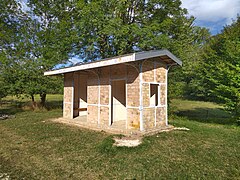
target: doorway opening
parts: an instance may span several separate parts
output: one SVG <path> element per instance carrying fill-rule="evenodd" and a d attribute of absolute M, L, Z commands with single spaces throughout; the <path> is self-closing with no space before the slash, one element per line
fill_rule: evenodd
<path fill-rule="evenodd" d="M 116 80 L 111 82 L 111 125 L 114 127 L 118 128 L 122 128 L 126 127 L 126 119 L 127 115 L 126 102 L 126 81 L 124 80 Z"/>
<path fill-rule="evenodd" d="M 74 87 L 74 118 L 77 118 L 77 120 L 86 121 L 87 117 L 87 76 L 83 74 L 79 74 L 76 78 L 75 76 Z"/>
<path fill-rule="evenodd" d="M 87 116 L 87 76 L 85 75 L 81 75 L 80 81 L 79 96 L 79 116 Z"/>

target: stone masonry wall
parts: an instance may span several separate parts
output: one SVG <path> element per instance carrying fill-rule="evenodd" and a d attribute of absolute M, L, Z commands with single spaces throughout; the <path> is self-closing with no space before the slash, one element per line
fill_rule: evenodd
<path fill-rule="evenodd" d="M 111 81 L 118 80 L 126 80 L 126 100 L 127 118 L 126 129 L 139 129 L 140 127 L 140 90 L 140 85 L 142 86 L 143 108 L 142 112 L 143 124 L 143 128 L 146 130 L 166 125 L 166 65 L 159 63 L 159 60 L 149 59 L 150 60 L 145 60 L 142 66 L 142 81 L 140 84 L 139 69 L 139 64 L 134 62 L 130 63 L 93 69 L 86 71 L 87 85 L 87 123 L 104 125 L 108 126 L 111 119 Z M 73 119 L 73 73 L 68 73 L 64 75 L 64 105 L 63 116 L 66 118 Z M 150 106 L 150 84 L 158 84 L 158 92 L 159 100 L 157 106 Z"/>
<path fill-rule="evenodd" d="M 100 124 L 102 125 L 106 125 L 106 127 L 109 123 L 109 115 L 110 117 L 109 108 L 110 87 L 109 85 L 110 71 L 110 67 L 99 68 L 100 87 L 100 120 Z"/>
<path fill-rule="evenodd" d="M 166 124 L 166 109 L 167 111 L 166 104 L 166 65 L 161 63 L 156 59 L 151 59 L 146 61 L 145 61 L 142 66 L 142 80 L 143 111 L 143 126 L 145 130 L 152 129 L 158 127 L 165 126 Z M 158 85 L 158 105 L 156 106 L 150 106 L 150 85 L 153 84 Z"/>
<path fill-rule="evenodd" d="M 93 70 L 88 72 L 87 87 L 87 119 L 88 123 L 93 124 L 97 124 L 98 122 L 98 112 L 99 110 L 98 105 L 99 89 L 99 85 L 98 74 L 97 76 L 96 71 Z"/>
<path fill-rule="evenodd" d="M 64 96 L 63 113 L 63 117 L 65 118 L 72 119 L 73 117 L 73 98 L 72 100 L 73 96 L 73 73 L 66 73 L 68 74 L 64 74 Z"/>
<path fill-rule="evenodd" d="M 139 84 L 140 82 L 139 77 L 139 73 L 138 68 L 137 66 L 133 64 L 129 64 L 128 66 L 127 64 L 127 95 L 126 93 L 127 99 L 127 128 L 130 129 L 139 129 L 140 127 L 140 114 L 139 110 L 140 100 L 140 89 Z"/>
<path fill-rule="evenodd" d="M 87 91 L 88 89 L 88 114 L 87 121 L 93 123 L 98 123 L 98 118 L 100 124 L 108 126 L 109 124 L 111 113 L 111 104 L 110 106 L 111 101 L 110 96 L 111 98 L 111 81 L 118 80 L 126 80 L 126 96 L 127 102 L 126 100 L 127 114 L 127 129 L 139 129 L 140 125 L 139 117 L 139 99 L 140 95 L 139 90 L 139 74 L 136 68 L 132 67 L 135 65 L 131 65 L 119 64 L 121 65 L 110 66 L 97 69 L 93 69 L 94 73 L 89 71 L 87 83 L 88 85 Z M 98 104 L 98 92 L 99 94 L 98 88 L 100 87 L 100 104 Z M 100 81 L 98 83 L 98 75 Z M 100 86 L 97 85 L 100 83 Z"/>

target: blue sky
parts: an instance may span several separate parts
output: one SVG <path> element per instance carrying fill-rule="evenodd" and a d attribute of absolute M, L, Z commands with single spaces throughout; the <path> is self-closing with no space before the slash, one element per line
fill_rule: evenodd
<path fill-rule="evenodd" d="M 240 16 L 240 0 L 181 0 L 182 2 L 182 7 L 186 8 L 191 16 L 192 15 L 197 18 L 196 19 L 195 24 L 199 26 L 202 26 L 208 28 L 213 35 L 220 33 L 223 26 L 228 25 L 232 23 L 232 20 L 236 19 L 238 13 Z"/>

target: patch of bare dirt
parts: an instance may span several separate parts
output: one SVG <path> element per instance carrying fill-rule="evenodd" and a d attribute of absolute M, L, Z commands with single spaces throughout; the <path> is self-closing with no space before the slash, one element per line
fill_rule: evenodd
<path fill-rule="evenodd" d="M 124 137 L 118 138 L 120 137 L 115 137 L 113 138 L 115 142 L 113 145 L 116 146 L 121 147 L 125 146 L 126 147 L 135 147 L 141 144 L 142 142 L 142 138 L 138 136 L 133 136 L 135 137 Z"/>

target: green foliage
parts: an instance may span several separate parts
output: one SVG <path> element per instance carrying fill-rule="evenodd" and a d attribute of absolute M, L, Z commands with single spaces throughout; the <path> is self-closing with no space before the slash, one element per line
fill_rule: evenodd
<path fill-rule="evenodd" d="M 204 28 L 202 28 L 189 24 L 189 28 L 185 28 L 185 31 L 182 32 L 182 38 L 175 40 L 171 51 L 179 57 L 183 62 L 183 66 L 180 68 L 176 68 L 172 67 L 169 72 L 169 97 L 177 97 L 194 98 L 198 98 L 204 96 L 200 92 L 203 90 L 201 83 L 197 77 L 199 71 L 201 71 L 202 56 L 204 52 L 204 48 L 203 47 L 206 42 L 210 37 L 210 34 L 208 30 Z"/>
<path fill-rule="evenodd" d="M 6 1 L 4 0 L 0 0 L 0 5 L 1 3 L 0 10 L 0 51 L 1 49 L 0 54 L 1 59 L 5 51 L 11 44 L 15 40 L 15 36 L 14 36 L 18 31 L 20 27 L 21 21 L 24 17 L 22 16 L 21 15 L 20 5 L 14 0 L 10 0 Z"/>
<path fill-rule="evenodd" d="M 231 111 L 235 117 L 240 117 L 240 17 L 238 17 L 237 20 L 230 25 L 225 27 L 222 32 L 222 33 L 212 38 L 205 48 L 205 53 L 203 66 L 202 73 L 202 78 L 203 84 L 208 91 L 207 92 L 210 97 L 215 99 L 225 104 L 227 110 Z"/>
<path fill-rule="evenodd" d="M 105 1 L 106 0 L 94 1 L 80 1 L 82 0 L 68 2 L 62 1 L 45 3 L 41 1 L 29 0 L 30 5 L 34 14 L 41 17 L 43 22 L 48 22 L 47 25 L 59 30 L 62 43 L 64 41 L 70 44 L 67 48 L 72 48 L 69 52 L 80 57 L 86 61 L 92 61 L 100 58 L 104 58 L 129 53 L 136 51 L 150 50 L 166 48 L 177 52 L 178 48 L 192 44 L 202 42 L 201 35 L 203 29 L 193 26 L 194 17 L 187 17 L 187 10 L 180 7 L 181 0 L 164 1 L 160 0 L 138 1 L 132 0 L 128 1 L 124 0 L 119 1 L 115 0 Z"/>
<path fill-rule="evenodd" d="M 24 94 L 31 96 L 34 102 L 34 95 L 39 94 L 42 98 L 42 105 L 44 105 L 47 92 L 48 93 L 59 93 L 59 89 L 62 88 L 62 78 L 53 77 L 55 78 L 44 77 L 43 73 L 47 70 L 54 68 L 56 64 L 65 62 L 68 58 L 68 51 L 62 48 L 64 41 L 60 41 L 58 35 L 59 31 L 49 21 L 47 26 L 42 22 L 35 19 L 34 18 L 31 13 L 23 11 L 20 5 L 15 1 L 6 3 L 4 3 L 6 10 L 9 6 L 13 6 L 17 11 L 12 12 L 11 10 L 7 11 L 8 15 L 3 16 L 1 19 L 2 24 L 6 26 L 10 23 L 15 31 L 8 30 L 9 41 L 3 40 L 1 44 L 1 49 L 3 49 L 0 54 L 1 74 L 10 94 L 18 96 Z M 13 17 L 8 19 L 6 21 L 6 17 Z M 15 2 L 14 6 L 11 4 Z"/>
<path fill-rule="evenodd" d="M 3 99 L 3 97 L 7 96 L 8 92 L 7 94 L 7 88 L 1 77 L 0 78 L 0 101 L 2 97 Z"/>
<path fill-rule="evenodd" d="M 167 48 L 179 57 L 183 61 L 184 65 L 181 69 L 175 69 L 170 72 L 170 96 L 182 96 L 187 94 L 194 95 L 196 87 L 199 87 L 194 81 L 195 72 L 201 60 L 202 46 L 205 41 L 209 38 L 210 34 L 205 28 L 194 26 L 194 17 L 188 17 L 186 9 L 181 8 L 181 0 L 164 1 L 160 0 L 138 1 L 132 0 L 128 1 L 124 0 L 119 1 L 115 0 L 83 1 L 79 0 L 69 2 L 63 1 L 43 3 L 43 1 L 29 0 L 30 5 L 34 14 L 40 17 L 45 26 L 53 28 L 57 33 L 53 37 L 60 37 L 57 43 L 62 42 L 64 46 L 72 49 L 66 49 L 70 54 L 77 56 L 86 61 L 93 61 L 97 59 L 110 57 L 138 51 L 161 49 Z M 191 92 L 187 91 L 189 88 Z"/>
<path fill-rule="evenodd" d="M 10 66 L 6 66 L 5 68 L 5 72 L 3 74 L 5 83 L 8 84 L 8 88 L 12 95 L 18 95 L 16 96 L 23 94 L 29 95 L 33 95 L 45 93 L 58 93 L 60 88 L 62 88 L 62 86 L 63 82 L 61 77 L 49 77 L 43 76 L 43 74 L 45 70 L 44 69 L 40 69 L 41 65 L 39 65 L 36 63 L 21 61 L 21 63 L 19 64 L 15 62 Z"/>
<path fill-rule="evenodd" d="M 183 62 L 184 66 L 180 69 L 174 69 L 170 71 L 169 85 L 170 93 L 170 97 L 183 96 L 187 94 L 189 96 L 194 96 L 202 90 L 199 81 L 195 80 L 195 74 L 201 60 L 202 46 L 209 37 L 209 33 L 206 29 L 194 26 L 194 17 L 187 16 L 187 10 L 181 7 L 181 0 L 174 0 L 170 1 L 158 0 L 138 1 L 132 0 L 128 1 L 124 0 L 119 1 L 115 0 L 84 1 L 80 0 L 74 1 L 46 1 L 28 0 L 27 4 L 30 8 L 28 12 L 22 11 L 17 1 L 12 0 L 3 4 L 3 15 L 1 25 L 4 27 L 2 33 L 7 35 L 8 40 L 2 41 L 2 45 L 6 50 L 1 54 L 0 59 L 3 69 L 4 80 L 8 84 L 12 94 L 26 93 L 33 97 L 36 93 L 44 96 L 52 87 L 59 87 L 56 80 L 43 76 L 44 71 L 53 69 L 57 64 L 64 63 L 72 56 L 77 56 L 81 58 L 85 61 L 93 61 L 97 59 L 139 51 L 162 49 L 167 48 L 179 57 Z M 8 19 L 12 27 L 11 28 L 5 20 L 6 18 L 12 15 L 17 18 Z M 8 7 L 12 2 L 14 11 L 10 11 Z"/>
<path fill-rule="evenodd" d="M 3 65 L 2 63 L 7 61 L 8 57 L 12 54 L 13 45 L 17 40 L 18 39 L 16 35 L 21 26 L 22 19 L 25 17 L 21 16 L 21 12 L 19 4 L 14 0 L 4 1 L 5 0 L 0 0 L 0 5 L 1 3 L 0 10 L 0 60 L 0 98 L 5 97 L 8 93 L 8 89 L 3 77 Z"/>

